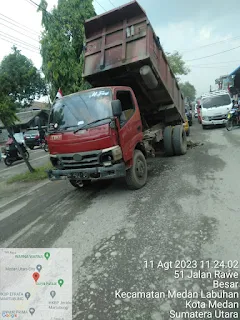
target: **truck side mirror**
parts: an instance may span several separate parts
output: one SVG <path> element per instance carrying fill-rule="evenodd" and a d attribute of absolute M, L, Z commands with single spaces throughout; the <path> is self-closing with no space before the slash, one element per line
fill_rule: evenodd
<path fill-rule="evenodd" d="M 113 116 L 118 117 L 120 117 L 122 113 L 122 109 L 121 102 L 120 100 L 113 100 L 112 102 L 111 100 L 111 104 L 113 112 Z"/>

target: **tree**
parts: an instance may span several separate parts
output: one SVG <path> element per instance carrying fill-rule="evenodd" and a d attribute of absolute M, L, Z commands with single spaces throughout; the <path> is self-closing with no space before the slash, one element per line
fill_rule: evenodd
<path fill-rule="evenodd" d="M 7 56 L 3 59 L 0 65 L 1 85 L 1 90 L 3 91 L 12 98 L 16 107 L 25 107 L 30 105 L 34 99 L 46 94 L 46 89 L 43 78 L 41 77 L 40 73 L 33 64 L 32 61 L 25 56 L 20 53 L 22 52 L 14 46 L 12 47 L 13 52 Z"/>
<path fill-rule="evenodd" d="M 34 66 L 31 60 L 21 54 L 19 50 L 15 47 L 13 47 L 13 53 L 10 54 L 3 59 L 0 65 L 0 119 L 8 131 L 9 134 L 14 141 L 18 149 L 30 171 L 33 172 L 34 170 L 22 151 L 22 149 L 17 142 L 14 137 L 12 128 L 18 119 L 16 115 L 16 108 L 19 106 L 26 106 L 30 105 L 34 98 L 46 93 L 44 82 L 40 75 L 40 73 Z"/>
<path fill-rule="evenodd" d="M 179 83 L 181 91 L 183 92 L 184 96 L 184 97 L 188 97 L 191 102 L 195 100 L 196 96 L 196 90 L 194 86 L 187 81 L 188 82 L 183 83 Z"/>
<path fill-rule="evenodd" d="M 30 172 L 34 172 L 35 171 L 29 162 L 17 141 L 16 140 L 13 133 L 12 129 L 11 129 L 14 125 L 15 121 L 19 120 L 18 119 L 15 112 L 15 108 L 13 99 L 7 95 L 2 95 L 2 92 L 0 95 L 0 119 L 7 130 L 9 134 L 9 135 L 13 140 L 18 150 L 25 162 Z M 1 82 L 1 78 L 0 76 L 0 80 Z"/>
<path fill-rule="evenodd" d="M 85 43 L 84 22 L 85 20 L 92 17 L 96 14 L 91 0 L 58 0 L 58 4 L 50 13 L 46 10 L 48 5 L 46 0 L 41 0 L 38 10 L 42 12 L 42 25 L 44 28 L 41 41 L 41 53 L 43 61 L 42 69 L 47 81 L 50 86 L 50 94 L 52 98 L 54 98 L 59 87 L 62 87 L 64 95 L 72 93 L 84 88 L 88 85 L 82 80 L 84 41 Z"/>
<path fill-rule="evenodd" d="M 174 74 L 177 78 L 179 80 L 177 76 L 182 75 L 187 75 L 190 71 L 190 70 L 186 65 L 183 59 L 182 60 L 182 55 L 177 51 L 176 51 L 171 54 L 167 52 L 166 55 L 171 68 Z"/>

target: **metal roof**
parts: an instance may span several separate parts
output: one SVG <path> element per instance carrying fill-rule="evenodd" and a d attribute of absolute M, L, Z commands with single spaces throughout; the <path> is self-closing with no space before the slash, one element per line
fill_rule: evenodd
<path fill-rule="evenodd" d="M 33 110 L 31 111 L 16 113 L 16 115 L 19 120 L 15 122 L 15 125 L 26 124 L 27 124 L 32 120 L 39 114 L 43 112 L 49 113 L 48 112 L 48 110 Z M 4 128 L 4 126 L 2 122 L 0 120 L 0 128 Z"/>
<path fill-rule="evenodd" d="M 231 73 L 230 72 L 230 76 L 235 75 L 238 73 L 240 73 L 240 66 L 238 67 Z"/>

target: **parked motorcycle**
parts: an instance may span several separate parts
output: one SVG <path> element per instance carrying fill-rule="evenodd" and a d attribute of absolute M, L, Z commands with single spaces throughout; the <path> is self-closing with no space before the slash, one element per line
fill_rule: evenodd
<path fill-rule="evenodd" d="M 5 152 L 2 156 L 3 159 L 6 166 L 10 166 L 15 162 L 23 159 L 21 155 L 21 153 L 20 155 L 16 146 L 14 146 L 8 145 L 5 150 Z M 26 158 L 29 159 L 29 154 L 24 145 L 22 143 L 20 146 L 22 149 L 23 153 L 24 153 Z"/>
<path fill-rule="evenodd" d="M 230 131 L 236 126 L 240 126 L 240 122 L 238 118 L 239 117 L 238 112 L 239 111 L 233 109 L 231 110 L 230 110 L 227 116 L 226 128 L 229 132 Z"/>

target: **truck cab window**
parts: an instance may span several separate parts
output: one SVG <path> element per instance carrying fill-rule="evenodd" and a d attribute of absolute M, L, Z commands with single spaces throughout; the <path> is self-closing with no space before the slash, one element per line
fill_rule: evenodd
<path fill-rule="evenodd" d="M 122 127 L 130 118 L 131 118 L 135 111 L 135 110 L 132 98 L 130 91 L 120 91 L 118 92 L 117 93 L 117 99 L 119 99 L 121 101 L 122 107 L 123 112 L 121 117 L 120 118 L 120 122 Z"/>

